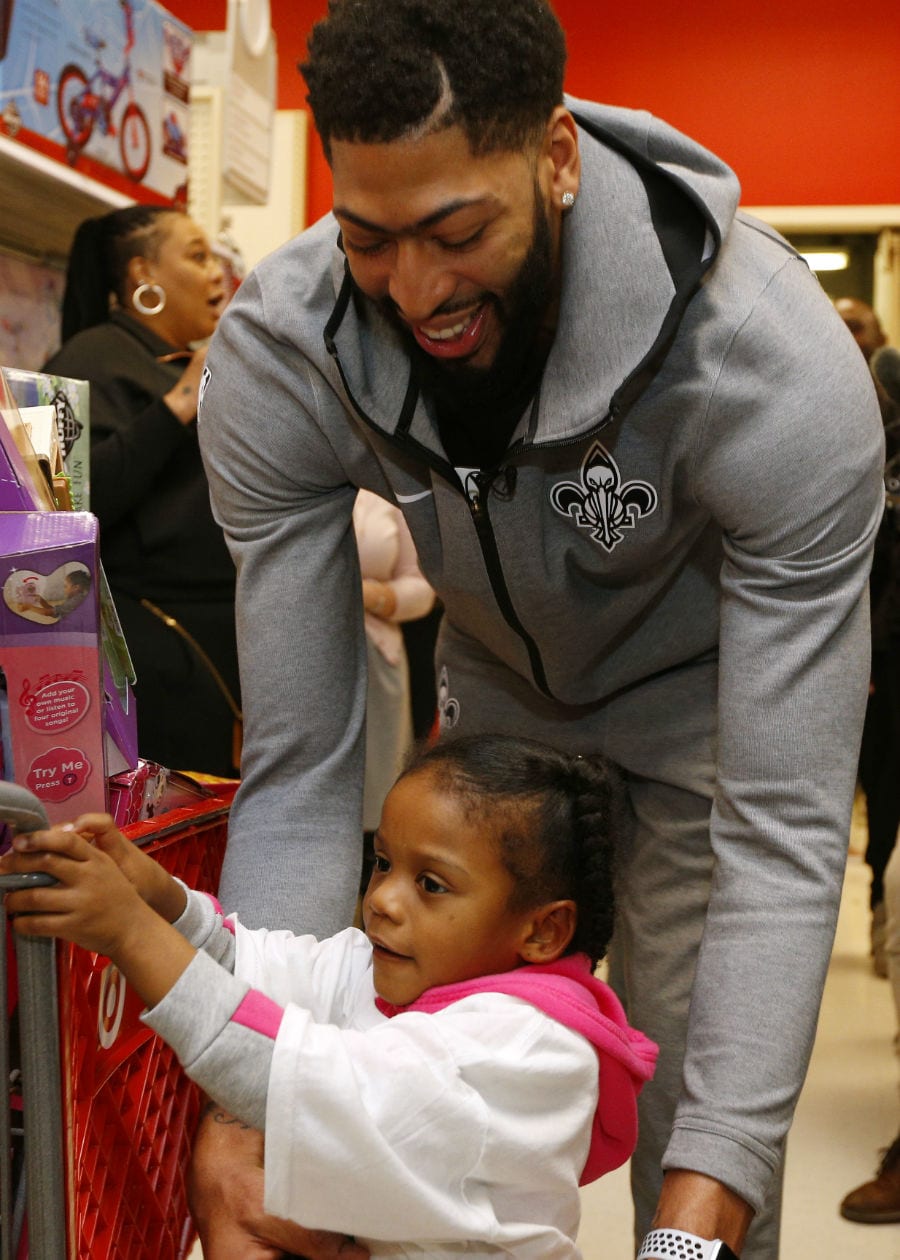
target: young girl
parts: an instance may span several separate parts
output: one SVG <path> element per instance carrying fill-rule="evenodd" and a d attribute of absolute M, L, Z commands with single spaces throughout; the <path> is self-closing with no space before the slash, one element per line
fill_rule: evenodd
<path fill-rule="evenodd" d="M 657 1048 L 628 1026 L 615 995 L 591 973 L 605 952 L 612 926 L 612 863 L 617 795 L 615 780 L 600 766 L 520 739 L 474 737 L 443 743 L 416 758 L 389 793 L 375 839 L 375 866 L 363 905 L 364 932 L 350 929 L 322 942 L 281 931 L 251 931 L 223 915 L 213 898 L 189 891 L 116 831 L 109 817 L 95 816 L 16 840 L 1 869 L 49 871 L 60 884 L 7 895 L 17 931 L 67 939 L 111 958 L 149 1007 L 144 1019 L 176 1049 L 187 1073 L 232 1114 L 265 1133 L 265 1211 L 306 1226 L 352 1234 L 376 1256 L 476 1257 L 506 1253 L 523 1260 L 578 1258 L 579 1185 L 628 1160 L 636 1137 L 636 1095 L 653 1070 Z"/>

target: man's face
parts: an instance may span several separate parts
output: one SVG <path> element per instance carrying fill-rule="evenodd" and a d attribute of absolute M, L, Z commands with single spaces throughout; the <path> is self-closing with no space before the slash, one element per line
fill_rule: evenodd
<path fill-rule="evenodd" d="M 544 173 L 534 154 L 500 152 L 474 158 L 463 130 L 454 127 L 418 138 L 379 144 L 332 142 L 334 203 L 352 276 L 359 288 L 405 330 L 435 374 L 447 375 L 448 383 L 487 376 L 505 362 L 524 359 L 543 323 L 550 317 L 558 263 L 559 217 L 551 214 Z"/>

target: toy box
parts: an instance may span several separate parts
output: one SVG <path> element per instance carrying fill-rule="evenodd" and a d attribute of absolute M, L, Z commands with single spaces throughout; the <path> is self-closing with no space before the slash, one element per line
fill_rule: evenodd
<path fill-rule="evenodd" d="M 90 507 L 90 430 L 89 426 L 90 388 L 86 381 L 21 369 L 5 367 L 0 369 L 12 398 L 20 409 L 46 405 L 53 406 L 56 417 L 56 427 L 69 484 L 72 510 L 87 511 Z"/>
<path fill-rule="evenodd" d="M 58 822 L 82 812 L 108 809 L 107 775 L 131 768 L 138 763 L 133 703 L 127 678 L 115 679 L 104 644 L 97 519 L 88 513 L 34 511 L 0 513 L 0 666 L 6 690 L 4 756 L 4 776 L 25 785 L 44 803 L 50 822 Z"/>
<path fill-rule="evenodd" d="M 3 369 L 0 369 L 0 511 L 13 511 L 34 509 L 52 511 L 56 509 L 55 499 L 40 467 L 17 405 L 8 385 Z"/>
<path fill-rule="evenodd" d="M 93 0 L 89 3 L 62 3 L 57 0 L 5 0 L 8 22 L 5 58 L 0 63 L 0 131 L 141 201 L 186 201 L 188 109 L 192 31 L 153 0 Z"/>

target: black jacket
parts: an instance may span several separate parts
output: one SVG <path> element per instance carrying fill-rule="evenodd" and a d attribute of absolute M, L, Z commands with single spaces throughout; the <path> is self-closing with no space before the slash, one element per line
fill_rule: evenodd
<path fill-rule="evenodd" d="M 184 371 L 187 362 L 161 363 L 159 359 L 173 348 L 122 311 L 113 311 L 108 322 L 74 335 L 44 366 L 45 371 L 90 381 L 91 440 L 90 507 L 100 520 L 102 560 L 112 589 L 160 602 L 187 598 L 213 601 L 234 599 L 234 570 L 220 531 L 213 519 L 195 424 L 183 426 L 162 399 Z"/>

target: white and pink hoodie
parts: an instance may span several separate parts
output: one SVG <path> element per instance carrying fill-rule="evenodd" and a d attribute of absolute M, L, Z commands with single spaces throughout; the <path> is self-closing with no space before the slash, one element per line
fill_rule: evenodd
<path fill-rule="evenodd" d="M 628 1160 L 636 1138 L 636 1095 L 653 1071 L 657 1048 L 629 1026 L 610 988 L 592 977 L 585 956 L 428 991 L 413 1006 L 399 1010 L 380 1001 L 373 990 L 370 943 L 353 928 L 325 940 L 283 932 L 249 931 L 204 895 L 192 893 L 177 928 L 202 950 L 169 995 L 144 1017 L 175 1049 L 189 1075 L 229 1111 L 265 1133 L 265 1210 L 312 1227 L 353 1234 L 377 1256 L 441 1257 L 515 1255 L 518 1260 L 578 1260 L 579 1185 Z"/>

